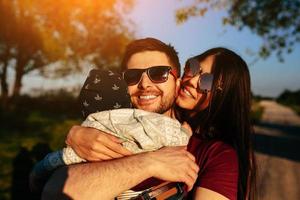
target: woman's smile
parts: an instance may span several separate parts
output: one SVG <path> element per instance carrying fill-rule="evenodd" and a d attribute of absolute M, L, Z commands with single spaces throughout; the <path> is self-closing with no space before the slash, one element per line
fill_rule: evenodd
<path fill-rule="evenodd" d="M 186 97 L 196 99 L 195 94 L 194 96 L 191 90 L 189 90 L 191 89 L 184 86 L 182 86 L 180 91 L 180 95 L 183 95 L 181 96 Z"/>

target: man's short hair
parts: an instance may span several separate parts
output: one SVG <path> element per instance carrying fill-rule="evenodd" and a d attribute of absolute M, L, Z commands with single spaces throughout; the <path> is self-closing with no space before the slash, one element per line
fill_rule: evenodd
<path fill-rule="evenodd" d="M 158 51 L 162 52 L 166 54 L 169 60 L 169 61 L 172 65 L 177 71 L 178 77 L 180 74 L 180 65 L 177 51 L 175 49 L 171 44 L 166 44 L 159 40 L 154 38 L 145 38 L 141 39 L 135 40 L 128 44 L 125 51 L 123 59 L 121 65 L 121 70 L 123 71 L 127 69 L 127 65 L 129 60 L 133 54 L 142 52 L 147 51 Z"/>

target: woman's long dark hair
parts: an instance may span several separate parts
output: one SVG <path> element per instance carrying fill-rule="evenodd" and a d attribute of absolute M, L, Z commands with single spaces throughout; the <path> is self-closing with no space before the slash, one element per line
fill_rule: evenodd
<path fill-rule="evenodd" d="M 232 51 L 225 48 L 213 48 L 193 58 L 196 59 L 200 62 L 209 56 L 214 55 L 214 60 L 212 68 L 212 72 L 214 76 L 213 89 L 212 87 L 210 104 L 206 109 L 200 112 L 189 120 L 194 131 L 207 139 L 211 138 L 221 140 L 234 148 L 238 156 L 239 166 L 238 189 L 238 199 L 254 199 L 256 191 L 256 168 L 255 159 L 252 147 L 251 139 L 253 131 L 250 120 L 251 99 L 250 78 L 248 67 L 244 60 L 238 55 Z"/>

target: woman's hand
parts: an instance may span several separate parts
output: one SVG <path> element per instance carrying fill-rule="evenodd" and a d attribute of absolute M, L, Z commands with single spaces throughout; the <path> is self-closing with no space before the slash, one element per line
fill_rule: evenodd
<path fill-rule="evenodd" d="M 78 155 L 82 158 L 89 161 L 99 161 L 108 160 L 125 156 L 131 155 L 132 153 L 123 147 L 121 143 L 121 140 L 114 136 L 104 132 L 98 130 L 93 128 L 84 127 L 74 125 L 70 130 L 65 141 L 67 145 L 71 146 Z"/>
<path fill-rule="evenodd" d="M 192 189 L 195 182 L 198 176 L 199 167 L 195 162 L 195 157 L 191 153 L 186 150 L 186 147 L 165 147 L 161 149 L 153 152 L 148 153 L 148 158 L 151 172 L 153 177 L 167 181 L 176 182 L 184 182 L 188 187 L 188 192 Z"/>

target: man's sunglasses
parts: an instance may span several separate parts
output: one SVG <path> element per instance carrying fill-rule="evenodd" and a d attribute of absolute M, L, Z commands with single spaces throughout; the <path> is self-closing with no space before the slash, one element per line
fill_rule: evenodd
<path fill-rule="evenodd" d="M 198 61 L 197 60 L 192 58 L 188 60 L 184 70 L 183 78 L 192 78 L 199 74 L 200 74 L 198 81 L 198 88 L 197 86 L 198 91 L 202 93 L 206 93 L 211 91 L 214 77 L 213 74 L 209 73 L 204 73 L 203 74 L 202 69 Z"/>
<path fill-rule="evenodd" d="M 169 66 L 152 66 L 152 67 L 144 69 L 127 69 L 127 70 L 123 72 L 123 78 L 129 86 L 137 84 L 140 80 L 143 73 L 146 72 L 150 80 L 154 83 L 162 83 L 167 81 L 168 79 L 169 73 L 171 73 L 176 79 L 177 75 L 176 70 Z"/>

